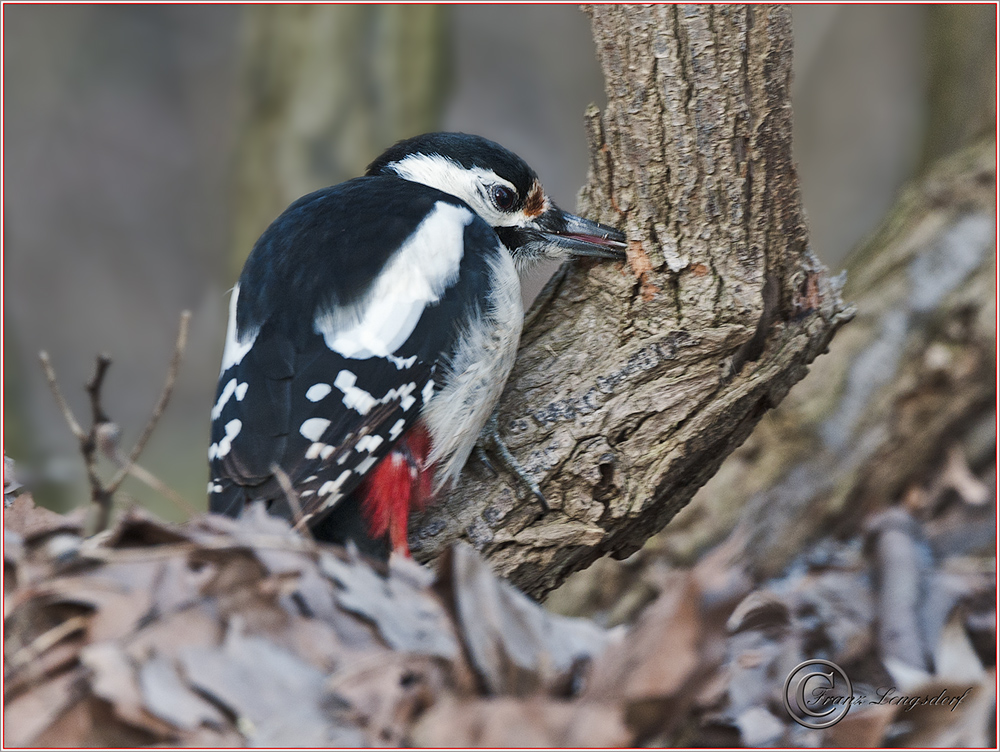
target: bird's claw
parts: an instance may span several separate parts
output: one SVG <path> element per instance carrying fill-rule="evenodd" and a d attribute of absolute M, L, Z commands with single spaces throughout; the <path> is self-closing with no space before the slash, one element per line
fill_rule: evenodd
<path fill-rule="evenodd" d="M 477 447 L 477 455 L 486 467 L 495 475 L 500 475 L 487 456 L 487 449 L 491 450 L 494 457 L 507 472 L 517 478 L 535 497 L 542 508 L 544 514 L 550 512 L 550 507 L 537 482 L 527 474 L 525 470 L 509 450 L 499 434 L 498 414 L 494 412 L 482 429 Z"/>

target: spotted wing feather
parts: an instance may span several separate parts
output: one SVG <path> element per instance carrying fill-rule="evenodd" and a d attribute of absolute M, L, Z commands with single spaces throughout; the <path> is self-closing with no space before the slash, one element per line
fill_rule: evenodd
<path fill-rule="evenodd" d="M 361 178 L 300 200 L 275 221 L 257 243 L 234 292 L 229 335 L 213 411 L 210 496 L 211 511 L 235 514 L 249 501 L 262 499 L 288 514 L 286 499 L 272 468 L 278 464 L 292 482 L 305 515 L 321 515 L 350 492 L 418 419 L 438 387 L 464 321 L 480 306 L 488 272 L 488 258 L 499 242 L 491 229 L 453 198 L 433 189 L 391 177 Z M 379 273 L 395 268 L 397 288 L 376 290 Z M 380 345 L 392 345 L 392 352 L 378 355 Z M 441 238 L 448 247 L 435 247 L 433 240 Z M 373 225 L 383 227 L 381 234 L 368 232 Z"/>

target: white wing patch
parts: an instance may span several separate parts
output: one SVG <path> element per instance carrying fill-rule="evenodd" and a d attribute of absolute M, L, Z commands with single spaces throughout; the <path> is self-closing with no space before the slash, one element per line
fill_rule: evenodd
<path fill-rule="evenodd" d="M 409 410 L 415 402 L 412 392 L 416 389 L 415 381 L 405 384 L 396 389 L 391 389 L 381 398 L 376 398 L 364 389 L 356 386 L 357 378 L 353 372 L 341 369 L 334 381 L 334 386 L 344 394 L 343 403 L 349 409 L 353 409 L 365 416 L 376 404 L 384 404 L 392 400 L 398 399 L 403 410 Z"/>
<path fill-rule="evenodd" d="M 378 448 L 384 441 L 382 437 L 376 434 L 370 434 L 362 437 L 355 446 L 355 451 L 360 452 L 365 451 L 370 453 Z"/>
<path fill-rule="evenodd" d="M 237 384 L 237 379 L 233 378 L 228 382 L 224 388 L 211 412 L 211 419 L 215 420 L 219 418 L 225 406 L 234 394 L 238 402 L 242 401 L 248 388 L 247 382 Z"/>
<path fill-rule="evenodd" d="M 227 383 L 219 397 L 216 404 L 212 409 L 211 414 L 211 419 L 215 420 L 219 418 L 222 411 L 230 398 L 235 392 L 237 385 L 237 379 L 233 378 Z"/>
<path fill-rule="evenodd" d="M 238 419 L 234 419 L 225 424 L 225 436 L 217 443 L 213 443 L 209 448 L 208 453 L 208 457 L 210 461 L 217 458 L 220 459 L 226 456 L 231 449 L 232 442 L 238 435 L 242 428 L 242 421 Z"/>
<path fill-rule="evenodd" d="M 411 335 L 425 308 L 439 301 L 444 292 L 458 279 L 460 265 L 464 252 L 464 229 L 475 217 L 467 208 L 444 202 L 437 202 L 432 210 L 388 262 L 365 300 L 356 305 L 342 306 L 317 314 L 313 329 L 323 337 L 328 348 L 348 358 L 365 359 L 372 357 L 390 358 L 400 369 L 411 366 L 409 359 L 398 358 L 393 355 Z"/>
<path fill-rule="evenodd" d="M 230 299 L 228 322 L 220 375 L 235 365 L 239 364 L 253 346 L 258 332 L 252 332 L 245 342 L 240 342 L 237 336 L 237 304 L 239 293 L 239 284 L 234 286 Z"/>
<path fill-rule="evenodd" d="M 328 384 L 324 383 L 318 383 L 312 385 L 306 392 L 305 397 L 312 402 L 317 402 L 323 399 L 332 391 L 332 387 Z"/>
<path fill-rule="evenodd" d="M 319 488 L 318 493 L 321 497 L 332 493 L 337 493 L 344 483 L 350 476 L 353 472 L 350 470 L 346 470 L 334 481 L 327 481 Z"/>
<path fill-rule="evenodd" d="M 302 423 L 299 430 L 301 435 L 313 442 L 318 442 L 327 428 L 329 427 L 331 421 L 327 419 L 314 417 L 306 420 Z"/>

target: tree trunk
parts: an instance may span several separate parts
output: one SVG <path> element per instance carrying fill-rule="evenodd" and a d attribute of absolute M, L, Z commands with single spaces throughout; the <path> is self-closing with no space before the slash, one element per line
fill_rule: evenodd
<path fill-rule="evenodd" d="M 832 527 L 851 534 L 868 513 L 900 499 L 908 489 L 925 481 L 950 447 L 962 442 L 967 461 L 976 468 L 992 461 L 995 449 L 996 311 L 995 300 L 996 200 L 995 141 L 991 138 L 939 163 L 923 178 L 907 189 L 875 235 L 851 255 L 844 295 L 857 306 L 857 318 L 836 340 L 781 406 L 727 462 L 696 498 L 697 514 L 683 515 L 659 540 L 676 561 L 687 560 L 734 529 L 725 552 L 730 560 L 758 580 L 779 573 L 808 542 Z"/>
<path fill-rule="evenodd" d="M 607 110 L 588 112 L 592 170 L 580 204 L 585 215 L 625 228 L 629 238 L 629 264 L 563 267 L 539 297 L 528 317 L 519 357 L 500 406 L 501 436 L 545 494 L 552 512 L 540 516 L 539 502 L 472 462 L 459 488 L 418 520 L 410 542 L 417 558 L 430 559 L 455 538 L 466 538 L 490 559 L 495 569 L 532 595 L 543 595 L 571 573 L 607 553 L 626 557 L 669 521 L 770 408 L 776 406 L 850 315 L 824 270 L 808 250 L 791 151 L 791 29 L 788 9 L 777 6 L 595 6 L 590 9 L 597 49 L 606 78 Z"/>

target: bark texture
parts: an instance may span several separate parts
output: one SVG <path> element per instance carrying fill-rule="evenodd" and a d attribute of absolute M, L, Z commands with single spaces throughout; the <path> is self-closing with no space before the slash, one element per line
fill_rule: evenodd
<path fill-rule="evenodd" d="M 857 315 L 803 380 L 698 494 L 694 503 L 658 541 L 682 562 L 733 531 L 723 553 L 756 578 L 776 575 L 814 539 L 832 528 L 850 535 L 869 513 L 901 499 L 924 483 L 950 450 L 957 448 L 975 469 L 991 463 L 995 451 L 996 349 L 996 192 L 995 141 L 990 138 L 936 164 L 928 174 L 907 188 L 878 231 L 850 256 L 844 295 L 857 306 Z"/>
<path fill-rule="evenodd" d="M 564 267 L 548 284 L 529 315 L 519 357 L 500 406 L 501 436 L 545 494 L 552 512 L 541 516 L 538 502 L 506 476 L 496 479 L 475 460 L 467 466 L 460 487 L 414 523 L 410 543 L 417 558 L 430 559 L 454 538 L 466 538 L 490 559 L 493 567 L 527 592 L 540 596 L 601 555 L 628 556 L 669 521 L 770 408 L 776 406 L 850 315 L 824 270 L 809 251 L 791 154 L 791 29 L 788 9 L 735 6 L 596 6 L 590 9 L 597 50 L 606 78 L 607 110 L 587 112 L 592 168 L 579 207 L 584 215 L 625 228 L 629 239 L 629 264 Z"/>

